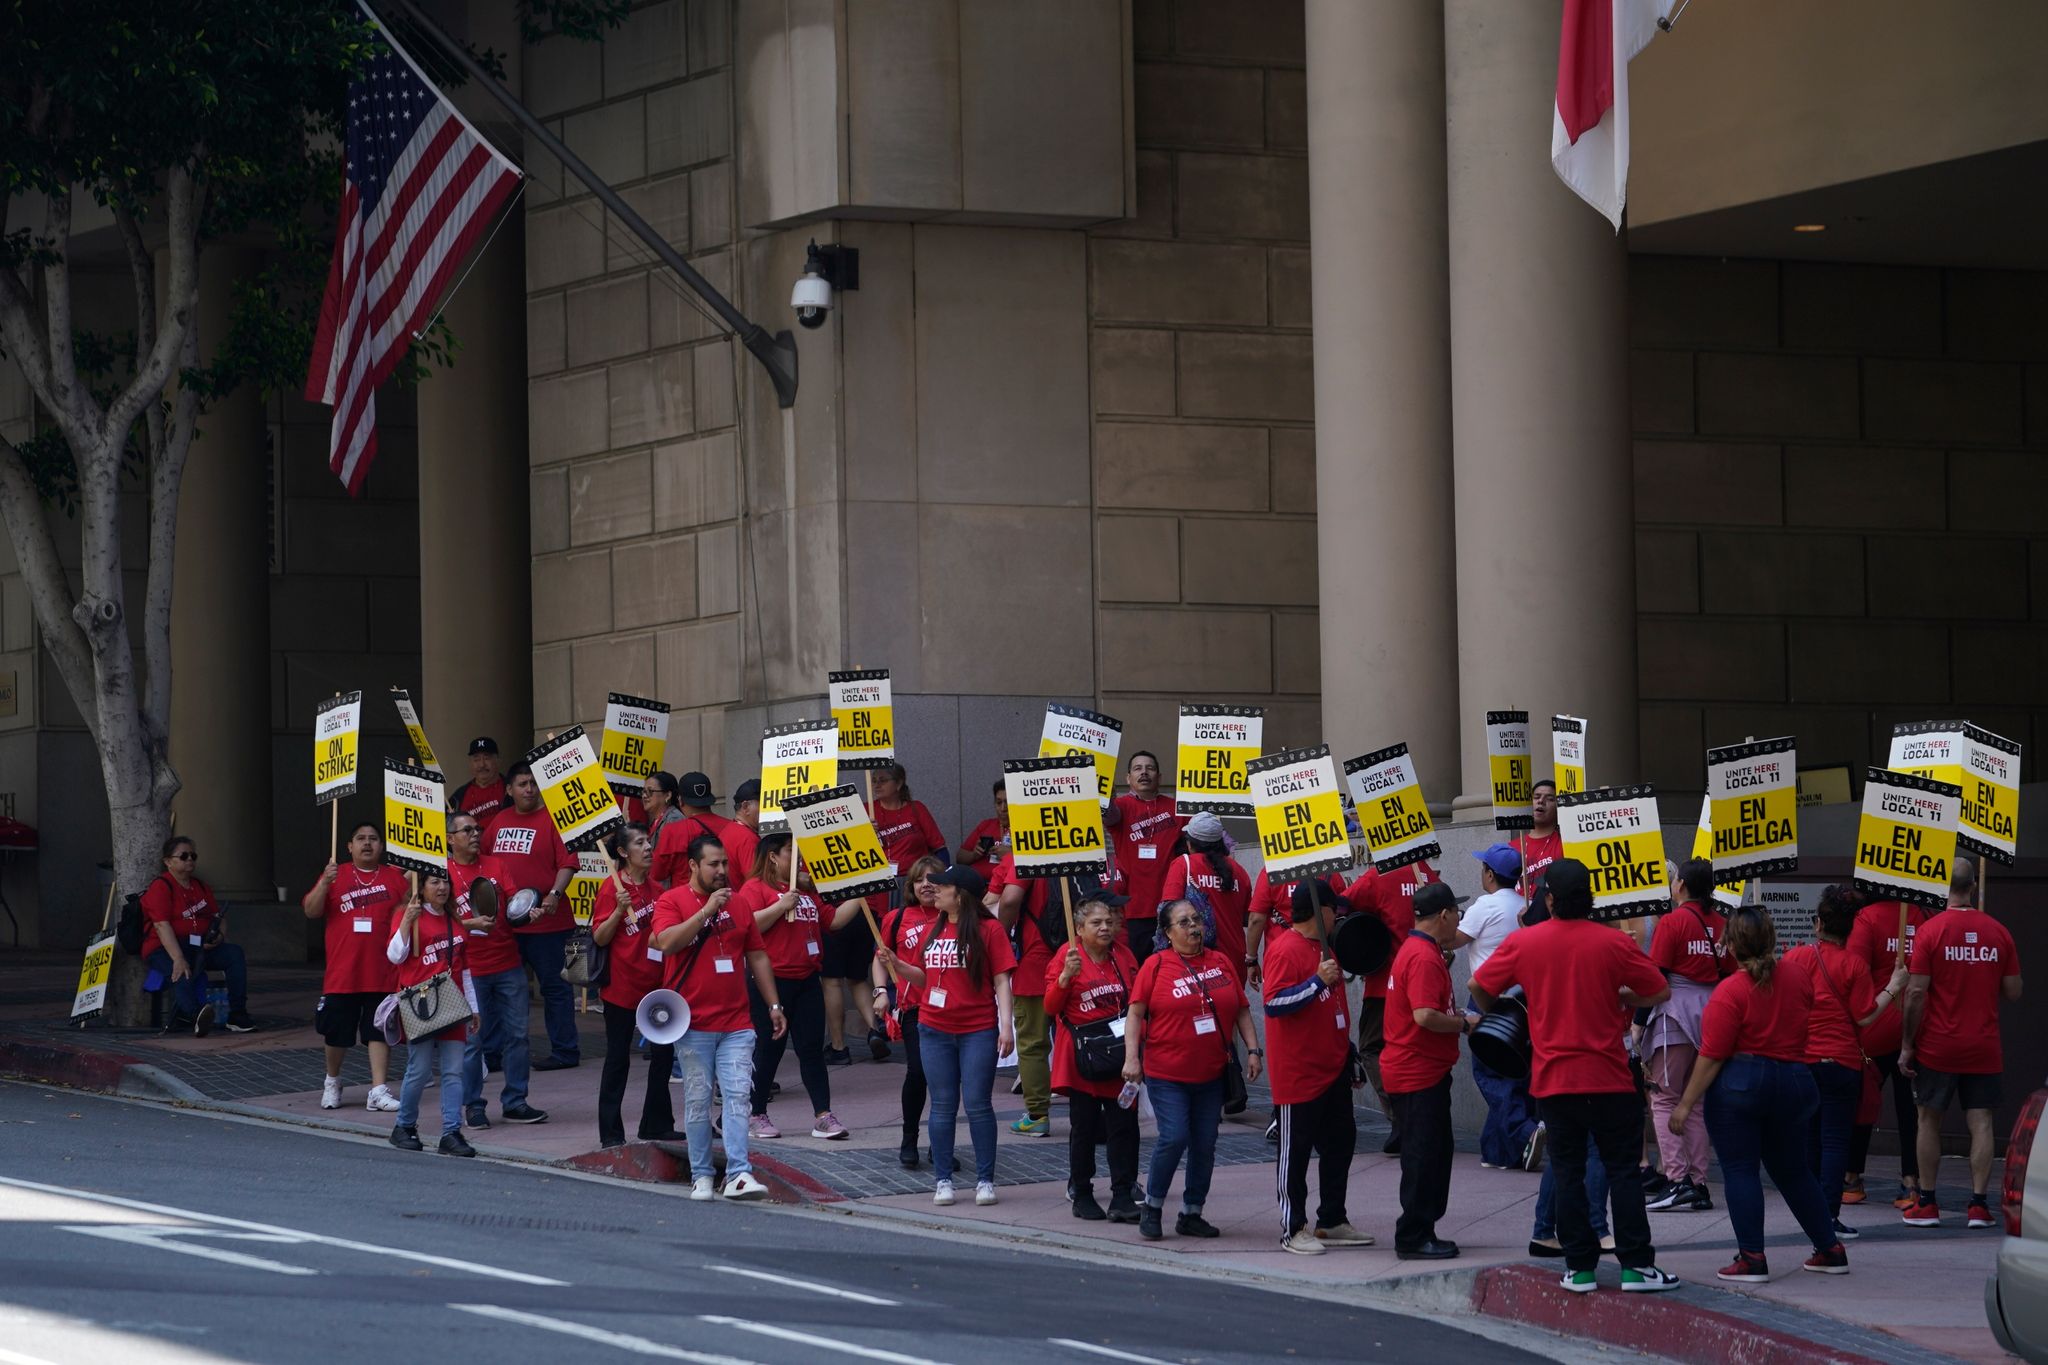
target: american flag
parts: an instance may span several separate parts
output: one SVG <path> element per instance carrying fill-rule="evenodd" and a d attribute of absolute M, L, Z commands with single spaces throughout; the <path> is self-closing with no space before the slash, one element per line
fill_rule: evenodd
<path fill-rule="evenodd" d="M 333 407 L 329 467 L 355 496 L 376 453 L 375 391 L 403 358 L 416 333 L 428 325 L 448 283 L 520 180 L 520 171 L 488 144 L 392 44 L 373 58 L 348 91 L 345 182 L 334 252 L 322 304 L 305 397 Z"/>

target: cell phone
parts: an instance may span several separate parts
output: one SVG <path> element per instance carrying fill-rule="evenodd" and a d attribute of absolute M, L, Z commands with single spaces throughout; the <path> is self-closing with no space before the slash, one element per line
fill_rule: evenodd
<path fill-rule="evenodd" d="M 983 836 L 979 841 L 980 850 L 985 853 L 991 849 L 996 841 L 992 836 Z"/>

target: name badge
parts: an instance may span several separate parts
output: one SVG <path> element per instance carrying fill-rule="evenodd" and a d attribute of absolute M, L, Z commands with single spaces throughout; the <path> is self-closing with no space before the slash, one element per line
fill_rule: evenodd
<path fill-rule="evenodd" d="M 1201 1015 L 1194 1018 L 1194 1030 L 1197 1035 L 1203 1035 L 1214 1034 L 1217 1029 L 1217 1020 L 1211 1015 Z"/>
<path fill-rule="evenodd" d="M 650 962 L 660 962 L 664 960 L 665 955 L 663 951 L 657 948 L 649 947 L 646 951 L 646 959 Z"/>
<path fill-rule="evenodd" d="M 926 992 L 926 1002 L 930 1007 L 942 1009 L 946 1006 L 947 992 L 943 989 L 932 989 Z"/>
<path fill-rule="evenodd" d="M 1143 844 L 1138 847 L 1138 859 L 1147 861 L 1156 860 L 1158 856 L 1158 847 L 1148 844 Z"/>
<path fill-rule="evenodd" d="M 820 955 L 820 944 L 814 939 L 806 941 L 805 946 L 806 955 L 814 957 Z"/>
<path fill-rule="evenodd" d="M 353 932 L 360 934 L 368 934 L 374 932 L 373 920 L 365 917 L 355 917 L 352 922 Z"/>
<path fill-rule="evenodd" d="M 1341 1032 L 1346 1030 L 1347 1026 L 1346 1016 L 1342 1012 L 1338 1012 L 1334 1017 L 1336 1028 Z"/>
<path fill-rule="evenodd" d="M 719 974 L 732 974 L 736 968 L 734 960 L 726 958 L 714 959 L 714 971 Z"/>
<path fill-rule="evenodd" d="M 1121 1038 L 1125 1036 L 1126 1019 L 1122 1016 L 1109 1021 L 1110 1031 L 1113 1037 Z"/>

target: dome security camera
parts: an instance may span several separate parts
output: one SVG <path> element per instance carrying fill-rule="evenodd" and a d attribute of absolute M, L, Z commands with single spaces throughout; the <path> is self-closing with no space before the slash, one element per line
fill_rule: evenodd
<path fill-rule="evenodd" d="M 807 329 L 816 329 L 822 327 L 833 304 L 834 292 L 830 283 L 817 273 L 808 270 L 795 284 L 790 301 L 800 325 Z"/>
<path fill-rule="evenodd" d="M 790 303 L 802 328 L 814 330 L 824 326 L 838 291 L 859 289 L 858 249 L 835 244 L 822 247 L 814 240 L 808 244 L 804 273 L 793 287 Z"/>

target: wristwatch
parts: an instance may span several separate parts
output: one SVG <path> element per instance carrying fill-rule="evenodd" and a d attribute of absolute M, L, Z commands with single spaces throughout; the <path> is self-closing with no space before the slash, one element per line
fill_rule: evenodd
<path fill-rule="evenodd" d="M 785 1013 L 783 1006 L 778 1002 L 769 1005 L 771 1012 L 778 1013 Z"/>
<path fill-rule="evenodd" d="M 1263 1057 L 1265 1054 L 1265 1050 L 1261 1048 L 1253 1048 L 1247 1050 L 1249 1056 L 1258 1057 Z"/>

